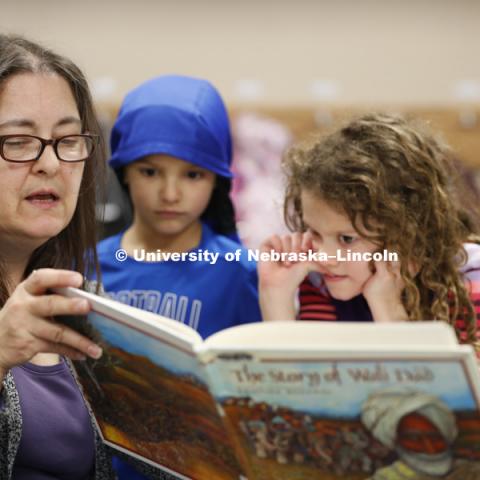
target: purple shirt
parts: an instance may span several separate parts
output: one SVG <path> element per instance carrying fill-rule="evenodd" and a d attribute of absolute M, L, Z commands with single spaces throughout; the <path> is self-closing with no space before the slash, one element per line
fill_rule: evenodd
<path fill-rule="evenodd" d="M 29 363 L 13 368 L 12 371 L 19 395 L 22 414 L 22 435 L 14 466 L 13 475 L 14 480 L 86 480 L 90 478 L 94 470 L 95 453 L 94 434 L 89 414 L 77 385 L 66 363 L 63 359 L 59 364 L 51 366 L 40 366 Z"/>

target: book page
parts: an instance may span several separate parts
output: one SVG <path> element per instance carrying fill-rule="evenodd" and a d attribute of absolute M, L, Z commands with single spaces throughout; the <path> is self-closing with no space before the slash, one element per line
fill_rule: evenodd
<path fill-rule="evenodd" d="M 132 311 L 100 300 L 97 296 L 88 295 L 93 308 L 87 317 L 67 317 L 62 321 L 91 338 L 104 349 L 101 359 L 73 362 L 77 377 L 85 397 L 93 411 L 100 434 L 108 445 L 183 479 L 203 479 L 228 480 L 241 478 L 242 471 L 231 447 L 215 401 L 209 391 L 204 370 L 198 361 L 189 335 L 183 335 L 183 330 L 171 328 L 174 321 L 162 322 L 157 325 L 155 315 L 147 317 L 134 312 L 136 319 L 131 318 Z"/>
<path fill-rule="evenodd" d="M 405 322 L 382 324 L 370 322 L 343 322 L 289 321 L 276 321 L 241 325 L 224 330 L 209 337 L 204 343 L 197 348 L 201 350 L 230 348 L 234 349 L 253 348 L 257 349 L 282 348 L 286 349 L 327 348 L 351 350 L 359 348 L 364 349 L 367 344 L 372 349 L 384 346 L 393 345 L 402 345 L 406 348 L 413 348 L 444 345 L 446 347 L 455 347 L 458 343 L 452 327 L 443 322 Z"/>
<path fill-rule="evenodd" d="M 118 302 L 107 297 L 101 296 L 75 288 L 68 287 L 56 289 L 57 293 L 70 297 L 78 297 L 87 299 L 92 306 L 93 310 L 115 320 L 120 323 L 133 328 L 139 328 L 153 335 L 162 335 L 184 347 L 190 346 L 196 343 L 202 343 L 202 338 L 195 330 L 190 327 L 175 320 L 165 317 Z"/>
<path fill-rule="evenodd" d="M 218 349 L 207 365 L 211 388 L 222 410 L 248 478 L 258 480 L 294 479 L 355 480 L 386 478 L 397 480 L 404 478 L 419 480 L 434 478 L 457 479 L 480 478 L 480 385 L 476 360 L 472 347 L 461 345 L 449 350 L 431 345 L 428 350 L 407 351 L 401 346 L 379 348 L 375 351 L 326 350 L 322 347 L 303 351 L 262 350 L 258 348 L 242 350 Z"/>

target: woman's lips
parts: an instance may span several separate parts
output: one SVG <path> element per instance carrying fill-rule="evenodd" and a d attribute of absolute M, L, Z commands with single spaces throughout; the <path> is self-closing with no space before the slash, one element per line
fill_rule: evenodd
<path fill-rule="evenodd" d="M 47 209 L 51 208 L 55 206 L 59 203 L 59 198 L 56 194 L 52 193 L 36 193 L 29 195 L 26 199 L 30 204 L 43 209 Z"/>

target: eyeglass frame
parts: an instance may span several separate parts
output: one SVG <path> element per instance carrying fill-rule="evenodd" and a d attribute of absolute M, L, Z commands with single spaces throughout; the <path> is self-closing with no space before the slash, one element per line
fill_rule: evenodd
<path fill-rule="evenodd" d="M 8 162 L 15 163 L 25 163 L 38 161 L 42 155 L 47 145 L 51 145 L 58 160 L 67 163 L 74 163 L 83 162 L 92 156 L 97 146 L 99 135 L 93 134 L 74 134 L 66 135 L 53 139 L 46 139 L 37 136 L 26 134 L 11 134 L 7 135 L 0 135 L 0 158 Z M 15 160 L 7 159 L 3 156 L 4 144 L 6 139 L 15 137 L 25 137 L 34 138 L 40 141 L 42 146 L 35 158 L 27 160 Z M 79 160 L 65 160 L 59 157 L 58 152 L 58 143 L 67 137 L 86 137 L 91 138 L 93 142 L 93 146 L 92 150 L 87 157 Z"/>

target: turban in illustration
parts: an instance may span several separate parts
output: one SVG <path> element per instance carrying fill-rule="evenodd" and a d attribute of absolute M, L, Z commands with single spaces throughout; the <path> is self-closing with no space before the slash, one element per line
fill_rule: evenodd
<path fill-rule="evenodd" d="M 431 474 L 444 474 L 450 469 L 452 462 L 452 455 L 450 450 L 437 454 L 426 454 L 408 451 L 396 444 L 398 424 L 403 417 L 412 413 L 416 413 L 425 417 L 435 426 L 445 439 L 448 445 L 452 444 L 458 433 L 454 414 L 444 402 L 432 395 L 411 389 L 403 389 L 393 388 L 376 392 L 370 395 L 362 406 L 361 418 L 362 422 L 375 438 L 388 447 L 395 450 L 401 459 L 417 470 Z"/>

